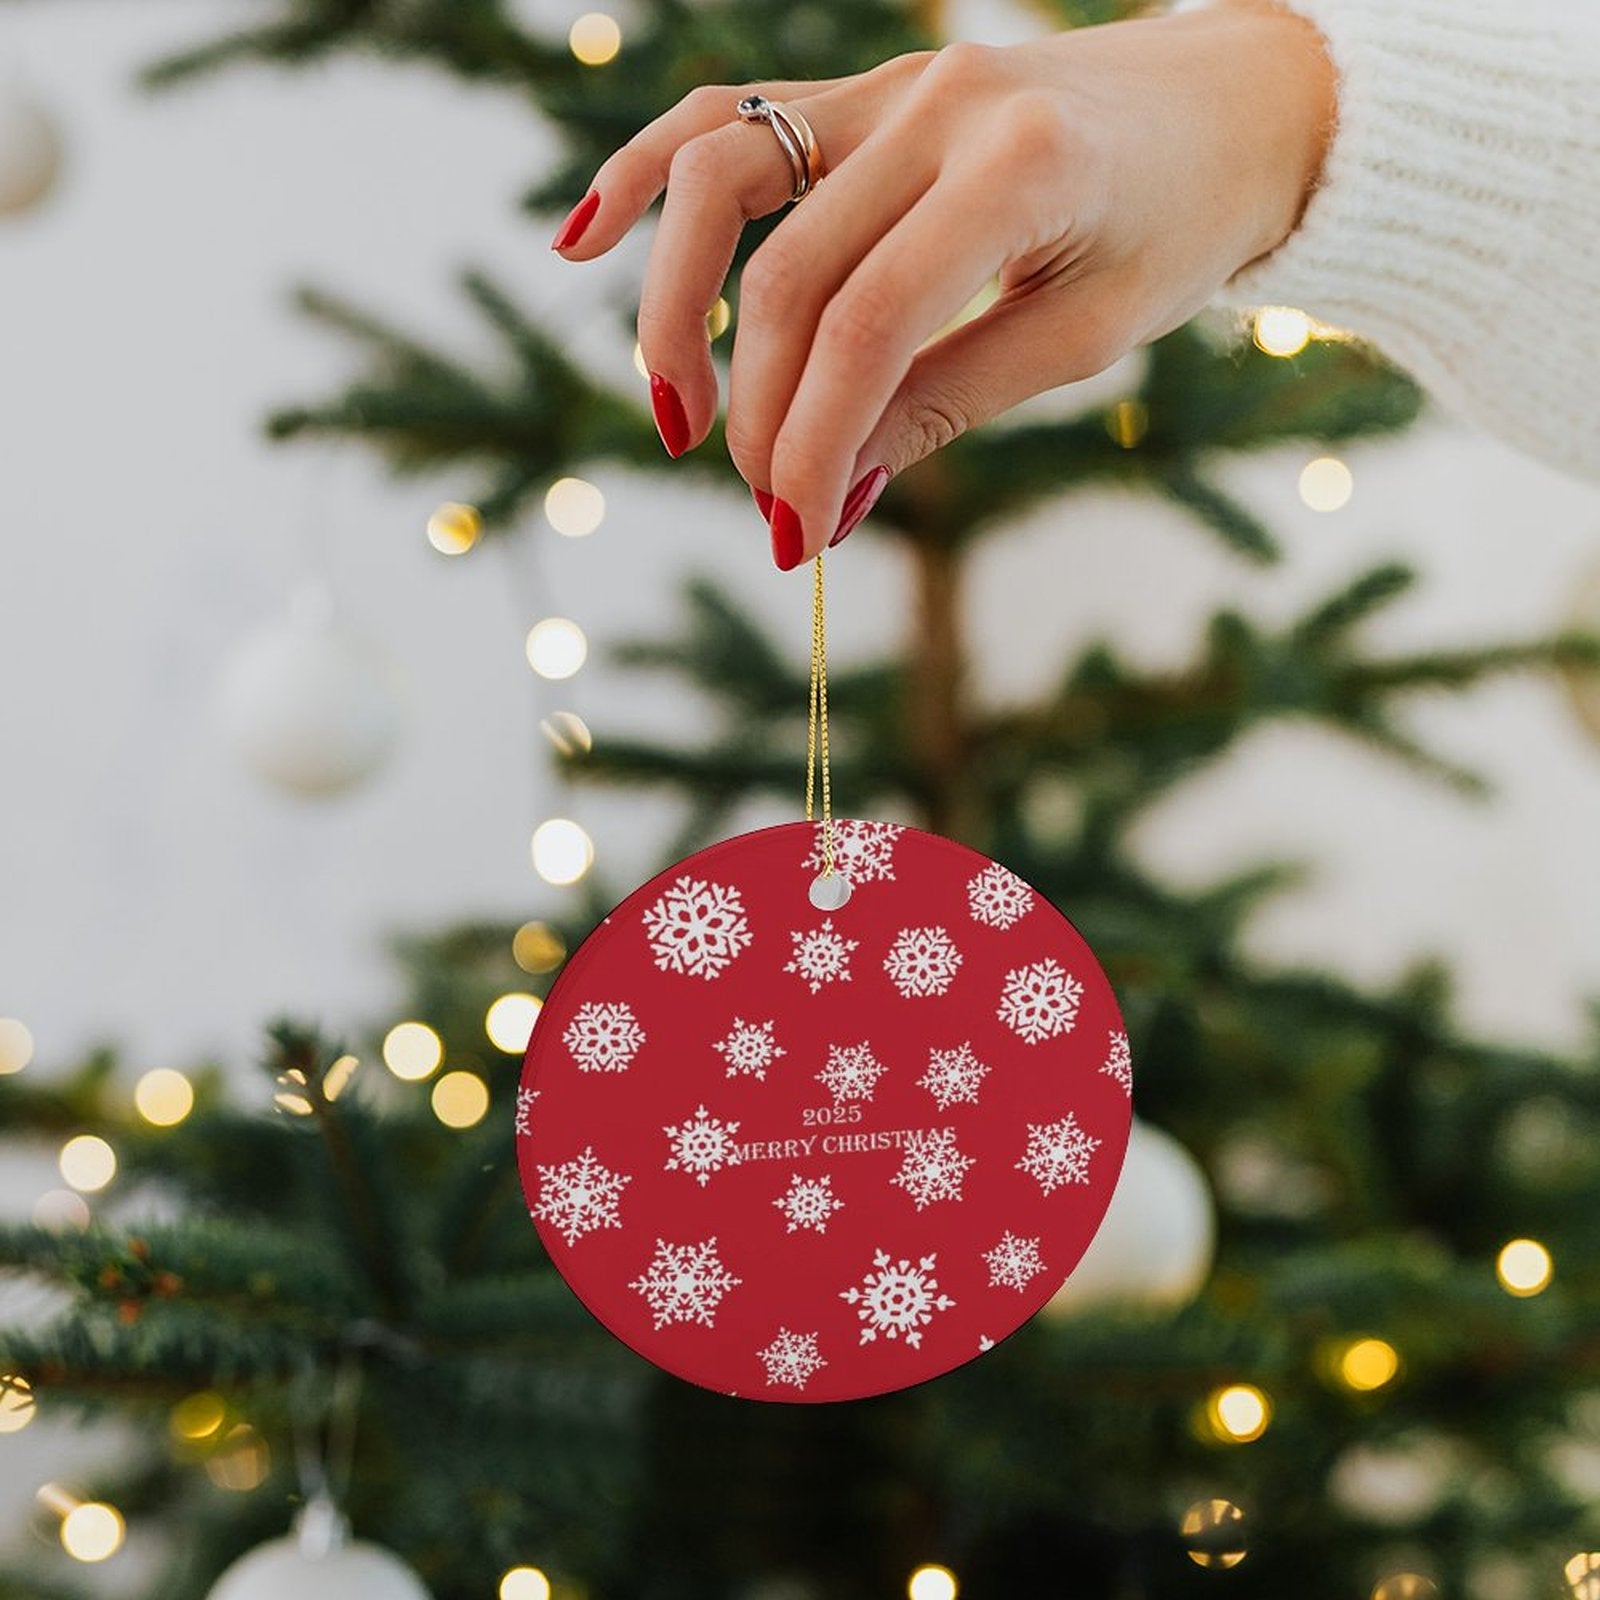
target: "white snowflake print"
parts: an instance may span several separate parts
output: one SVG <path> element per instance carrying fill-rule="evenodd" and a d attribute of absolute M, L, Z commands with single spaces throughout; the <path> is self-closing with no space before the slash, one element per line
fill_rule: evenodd
<path fill-rule="evenodd" d="M 684 875 L 644 913 L 644 925 L 658 969 L 709 979 L 717 978 L 753 941 L 738 888 Z"/>
<path fill-rule="evenodd" d="M 930 1048 L 929 1066 L 917 1083 L 933 1096 L 940 1111 L 944 1112 L 953 1104 L 977 1104 L 982 1080 L 991 1069 L 978 1060 L 971 1049 L 970 1041 L 950 1049 Z"/>
<path fill-rule="evenodd" d="M 919 1212 L 930 1204 L 943 1200 L 961 1201 L 964 1176 L 976 1159 L 965 1155 L 956 1146 L 954 1129 L 944 1129 L 909 1136 L 899 1173 L 890 1181 L 905 1190 L 914 1201 Z"/>
<path fill-rule="evenodd" d="M 1066 1184 L 1087 1184 L 1089 1159 L 1102 1141 L 1089 1135 L 1079 1126 L 1073 1113 L 1069 1112 L 1065 1117 L 1051 1124 L 1028 1124 L 1028 1143 L 1025 1156 L 1014 1165 L 1034 1177 L 1045 1195 Z"/>
<path fill-rule="evenodd" d="M 1008 930 L 1032 910 L 1036 899 L 1035 893 L 1027 883 L 1013 872 L 997 863 L 991 863 L 967 883 L 969 909 L 975 921 L 1002 931 Z"/>
<path fill-rule="evenodd" d="M 1027 1043 L 1035 1044 L 1070 1031 L 1075 1024 L 1084 986 L 1051 958 L 1008 971 L 997 1013 L 999 1019 Z"/>
<path fill-rule="evenodd" d="M 726 1074 L 729 1078 L 745 1075 L 764 1082 L 767 1069 L 786 1053 L 783 1047 L 775 1043 L 773 1034 L 774 1020 L 758 1023 L 748 1023 L 736 1016 L 729 1033 L 712 1046 L 726 1061 Z"/>
<path fill-rule="evenodd" d="M 672 1152 L 663 1170 L 681 1170 L 694 1176 L 701 1187 L 705 1186 L 713 1173 L 740 1163 L 741 1155 L 734 1138 L 740 1125 L 737 1121 L 725 1122 L 709 1114 L 703 1103 L 683 1124 L 664 1127 Z"/>
<path fill-rule="evenodd" d="M 944 927 L 904 928 L 899 934 L 884 961 L 884 969 L 899 992 L 907 998 L 943 995 L 950 987 L 963 958 Z"/>
<path fill-rule="evenodd" d="M 1029 1281 L 1046 1270 L 1040 1254 L 1040 1238 L 1021 1238 L 1007 1230 L 997 1245 L 982 1255 L 989 1269 L 991 1287 L 1004 1287 L 1023 1292 Z"/>
<path fill-rule="evenodd" d="M 1108 1056 L 1100 1071 L 1111 1078 L 1131 1097 L 1132 1085 L 1132 1065 L 1130 1044 L 1126 1032 L 1112 1031 L 1108 1036 Z"/>
<path fill-rule="evenodd" d="M 563 1035 L 563 1040 L 581 1072 L 624 1072 L 647 1038 L 629 1004 L 619 1002 L 586 1002 L 578 1008 Z"/>
<path fill-rule="evenodd" d="M 813 994 L 817 994 L 824 984 L 836 981 L 850 981 L 849 961 L 851 953 L 858 947 L 858 941 L 846 939 L 834 930 L 831 918 L 825 918 L 820 927 L 809 932 L 791 931 L 790 936 L 794 946 L 793 954 L 783 971 L 798 974 L 808 985 Z"/>
<path fill-rule="evenodd" d="M 779 1332 L 768 1346 L 756 1354 L 766 1367 L 767 1384 L 787 1384 L 803 1390 L 811 1377 L 828 1363 L 820 1355 L 817 1348 L 818 1333 L 799 1334 L 780 1326 Z"/>
<path fill-rule="evenodd" d="M 719 1257 L 714 1236 L 697 1244 L 669 1244 L 658 1237 L 655 1253 L 646 1271 L 628 1285 L 644 1297 L 654 1317 L 654 1328 L 680 1322 L 714 1326 L 716 1310 L 729 1291 L 743 1282 L 729 1271 Z"/>
<path fill-rule="evenodd" d="M 538 1165 L 536 1169 L 540 1181 L 539 1196 L 532 1213 L 536 1219 L 550 1223 L 570 1246 L 585 1234 L 601 1228 L 620 1228 L 619 1204 L 622 1189 L 632 1181 L 632 1176 L 611 1171 L 595 1158 L 592 1146 L 587 1146 L 578 1157 L 556 1165 Z"/>
<path fill-rule="evenodd" d="M 833 825 L 833 857 L 836 870 L 854 886 L 869 882 L 894 880 L 893 858 L 895 843 L 904 829 L 902 825 L 878 821 L 851 820 L 836 821 Z M 822 824 L 817 824 L 815 844 L 803 864 L 820 871 L 824 864 Z"/>
<path fill-rule="evenodd" d="M 978 1350 L 980 1354 L 985 1353 L 995 1347 L 995 1340 L 991 1337 L 987 1335 L 981 1335 L 978 1342 Z"/>
<path fill-rule="evenodd" d="M 881 1333 L 887 1340 L 902 1339 L 910 1348 L 920 1348 L 923 1330 L 931 1321 L 934 1313 L 952 1308 L 957 1302 L 938 1290 L 935 1253 L 921 1257 L 915 1266 L 906 1258 L 895 1261 L 881 1248 L 874 1253 L 873 1268 L 866 1273 L 861 1284 L 841 1292 L 840 1298 L 857 1307 L 861 1323 L 860 1344 L 875 1342 Z"/>
<path fill-rule="evenodd" d="M 834 1213 L 843 1208 L 844 1203 L 832 1193 L 830 1175 L 807 1179 L 794 1173 L 788 1190 L 772 1202 L 787 1219 L 786 1233 L 804 1230 L 826 1233 L 828 1221 Z"/>
<path fill-rule="evenodd" d="M 541 1091 L 529 1088 L 519 1088 L 517 1092 L 514 1131 L 518 1135 L 531 1135 L 533 1106 Z"/>
<path fill-rule="evenodd" d="M 874 1055 L 867 1041 L 852 1046 L 830 1045 L 827 1063 L 815 1076 L 831 1094 L 836 1106 L 852 1101 L 873 1099 L 875 1085 L 887 1069 Z"/>

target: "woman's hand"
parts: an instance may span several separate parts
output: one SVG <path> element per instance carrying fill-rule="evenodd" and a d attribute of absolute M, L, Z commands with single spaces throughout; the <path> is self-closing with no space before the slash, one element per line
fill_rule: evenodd
<path fill-rule="evenodd" d="M 751 256 L 742 275 L 726 423 L 730 454 L 770 518 L 775 563 L 789 570 L 850 530 L 893 474 L 1032 394 L 1091 375 L 1191 317 L 1231 275 L 1290 235 L 1319 172 L 1333 112 L 1334 74 L 1312 25 L 1262 0 L 1234 0 L 1190 14 L 1107 25 L 1005 48 L 965 44 L 897 58 L 853 78 L 697 88 L 608 159 L 554 242 L 568 260 L 590 260 L 611 248 L 665 187 L 666 195 L 646 274 L 637 327 L 663 443 L 675 457 L 707 436 L 719 400 L 704 318 L 722 289 L 743 224 L 788 202 L 792 170 L 770 128 L 736 120 L 736 101 L 752 92 L 795 105 L 813 127 L 828 175 Z M 932 338 L 998 273 L 1001 295 L 980 317 Z"/>

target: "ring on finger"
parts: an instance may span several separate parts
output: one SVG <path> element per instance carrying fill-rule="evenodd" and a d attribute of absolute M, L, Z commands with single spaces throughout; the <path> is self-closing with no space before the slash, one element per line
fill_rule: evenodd
<path fill-rule="evenodd" d="M 804 115 L 789 103 L 771 100 L 761 95 L 751 95 L 740 100 L 736 108 L 739 119 L 749 123 L 763 122 L 771 127 L 790 164 L 793 177 L 792 202 L 801 199 L 819 182 L 824 173 L 824 165 L 814 132 Z"/>

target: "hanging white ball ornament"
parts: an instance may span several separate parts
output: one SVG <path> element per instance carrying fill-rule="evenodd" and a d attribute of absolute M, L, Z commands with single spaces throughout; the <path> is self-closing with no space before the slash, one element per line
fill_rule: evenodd
<path fill-rule="evenodd" d="M 208 1594 L 208 1600 L 431 1600 L 429 1592 L 414 1572 L 394 1554 L 369 1542 L 349 1540 L 343 1520 L 329 1502 L 317 1498 L 308 1503 L 292 1533 L 254 1548 L 226 1569 Z"/>
<path fill-rule="evenodd" d="M 24 214 L 45 199 L 54 187 L 62 164 L 62 141 L 53 117 L 36 101 L 15 83 L 0 82 L 0 218 Z"/>
<path fill-rule="evenodd" d="M 400 724 L 400 687 L 393 669 L 368 643 L 337 629 L 330 600 L 319 590 L 299 594 L 287 619 L 267 624 L 248 637 L 222 671 L 217 707 L 226 736 L 250 770 L 274 787 L 301 797 L 328 797 L 350 790 L 374 774 L 391 754 Z"/>
<path fill-rule="evenodd" d="M 1201 1289 L 1210 1271 L 1215 1243 L 1215 1216 L 1209 1185 L 1194 1158 L 1171 1136 L 1135 1118 L 1120 1178 L 1100 1229 L 1069 1280 L 1044 1307 L 1045 1316 L 1065 1318 L 1113 1304 L 1165 1310 L 1188 1304 Z"/>

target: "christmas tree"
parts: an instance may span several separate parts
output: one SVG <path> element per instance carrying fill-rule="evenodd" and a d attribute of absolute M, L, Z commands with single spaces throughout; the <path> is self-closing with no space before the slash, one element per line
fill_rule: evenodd
<path fill-rule="evenodd" d="M 0 1230 L 0 1263 L 62 1291 L 51 1318 L 0 1331 L 0 1429 L 19 1430 L 35 1412 L 126 1421 L 132 1433 L 92 1480 L 52 1487 L 39 1516 L 80 1559 L 115 1547 L 122 1519 L 165 1536 L 151 1597 L 200 1600 L 233 1558 L 284 1531 L 297 1504 L 326 1488 L 363 1538 L 401 1554 L 438 1600 L 556 1595 L 600 1600 L 853 1600 L 912 1593 L 983 1600 L 1031 1594 L 1406 1600 L 1600 1595 L 1595 1465 L 1600 1459 L 1600 1080 L 1593 1063 L 1472 1039 L 1453 1021 L 1448 973 L 1428 966 L 1386 993 L 1248 958 L 1243 931 L 1293 870 L 1273 862 L 1199 890 L 1175 888 L 1141 859 L 1136 830 L 1150 809 L 1268 720 L 1305 720 L 1472 794 L 1478 782 L 1407 734 L 1407 702 L 1511 672 L 1574 671 L 1600 661 L 1595 640 L 1568 636 L 1399 655 L 1375 653 L 1362 628 L 1414 583 L 1396 564 L 1369 570 L 1284 627 L 1219 613 L 1181 671 L 1140 669 L 1107 644 L 1072 642 L 1055 688 L 1031 704 L 991 706 L 974 693 L 960 620 L 972 553 L 1033 511 L 1095 486 L 1166 498 L 1245 563 L 1277 559 L 1273 533 L 1221 484 L 1220 463 L 1293 440 L 1331 446 L 1408 427 L 1421 397 L 1363 348 L 1282 319 L 1255 341 L 1200 323 L 1165 337 L 1111 403 L 1065 419 L 1022 417 L 971 434 L 893 481 L 862 537 L 891 541 L 915 576 L 900 652 L 833 672 L 834 788 L 843 814 L 893 817 L 954 836 L 1007 863 L 1065 910 L 1101 955 L 1129 1024 L 1139 1117 L 1174 1136 L 1220 1184 L 1215 1269 L 1187 1303 L 1102 1305 L 1042 1318 L 982 1360 L 925 1388 L 837 1408 L 764 1406 L 718 1398 L 655 1372 L 593 1323 L 538 1248 L 514 1167 L 516 1059 L 535 995 L 625 886 L 584 879 L 546 924 L 469 924 L 397 942 L 411 1022 L 344 1040 L 290 1018 L 265 1027 L 262 1094 L 251 1104 L 216 1062 L 130 1094 L 115 1051 L 0 1077 L 6 1138 L 61 1141 L 67 1178 L 104 1205 Z M 510 0 L 285 0 L 276 16 L 151 70 L 163 86 L 233 63 L 299 64 L 360 50 L 523 91 L 564 145 L 525 199 L 535 225 L 549 229 L 615 145 L 697 83 L 837 75 L 940 40 L 934 8 L 884 0 L 641 0 L 624 39 L 592 19 L 570 39 L 543 35 Z M 505 290 L 475 274 L 464 289 L 504 347 L 483 369 L 314 291 L 304 309 L 353 341 L 364 365 L 344 393 L 270 419 L 286 441 L 320 434 L 381 451 L 398 471 L 454 472 L 488 538 L 536 538 L 528 511 L 555 478 L 588 466 L 667 470 L 643 397 L 601 382 Z M 675 677 L 704 699 L 706 736 L 691 747 L 606 736 L 562 741 L 573 779 L 688 801 L 681 850 L 714 839 L 752 797 L 793 801 L 804 735 L 805 662 L 714 584 L 695 584 L 680 637 L 628 647 L 629 666 Z M 83 1593 L 70 1559 L 34 1551 L 0 1571 L 0 1594 L 54 1599 Z M 744 494 L 716 437 L 670 469 L 699 474 L 710 492 Z M 1046 6 L 1059 27 L 1107 20 L 1116 5 Z"/>

